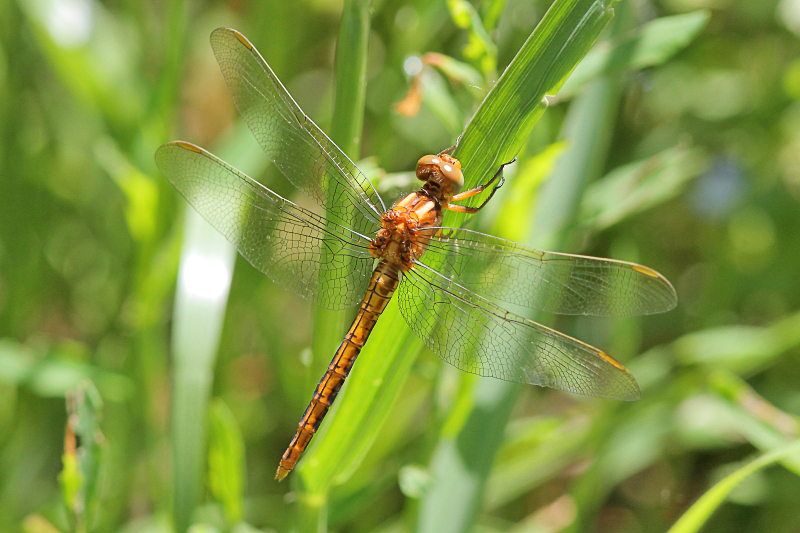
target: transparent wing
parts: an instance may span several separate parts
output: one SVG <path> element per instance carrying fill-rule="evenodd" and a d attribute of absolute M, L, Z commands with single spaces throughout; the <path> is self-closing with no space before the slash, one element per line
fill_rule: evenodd
<path fill-rule="evenodd" d="M 423 265 L 417 267 L 405 273 L 397 292 L 397 296 L 401 312 L 411 328 L 431 350 L 447 362 L 464 371 L 509 381 L 544 386 L 580 394 L 629 401 L 637 400 L 641 395 L 636 381 L 622 365 L 600 350 L 582 342 L 532 321 L 508 312 L 471 292 Z"/>
<path fill-rule="evenodd" d="M 331 309 L 342 309 L 357 304 L 363 297 L 375 263 L 368 250 L 370 239 L 344 227 L 328 222 L 322 217 L 288 201 L 206 151 L 189 143 L 177 141 L 160 146 L 155 155 L 157 166 L 193 207 L 214 227 L 228 239 L 251 264 L 263 272 L 275 282 L 300 296 Z M 323 262 L 323 251 L 327 260 Z"/>
<path fill-rule="evenodd" d="M 438 235 L 433 236 L 420 261 L 467 289 L 484 297 L 514 305 L 568 315 L 627 316 L 664 312 L 675 307 L 677 300 L 675 290 L 667 279 L 657 272 L 647 267 L 629 262 L 537 250 L 509 241 L 465 229 L 441 228 Z"/>
<path fill-rule="evenodd" d="M 252 44 L 240 33 L 232 29 L 220 28 L 211 33 L 211 44 L 233 101 L 264 151 L 288 180 L 325 208 L 327 218 L 363 234 L 372 234 L 380 225 L 380 216 L 386 211 L 381 198 L 358 168 L 302 111 Z"/>

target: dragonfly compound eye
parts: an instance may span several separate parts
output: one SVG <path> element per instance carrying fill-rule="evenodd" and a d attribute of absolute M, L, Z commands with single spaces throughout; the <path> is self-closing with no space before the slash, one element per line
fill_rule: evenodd
<path fill-rule="evenodd" d="M 440 165 L 441 172 L 444 177 L 453 187 L 453 194 L 459 193 L 463 187 L 464 183 L 464 178 L 461 169 L 457 166 L 448 161 L 443 161 Z"/>
<path fill-rule="evenodd" d="M 438 171 L 439 164 L 443 161 L 437 155 L 425 155 L 417 162 L 416 173 L 417 177 L 422 181 L 428 181 L 432 172 Z"/>

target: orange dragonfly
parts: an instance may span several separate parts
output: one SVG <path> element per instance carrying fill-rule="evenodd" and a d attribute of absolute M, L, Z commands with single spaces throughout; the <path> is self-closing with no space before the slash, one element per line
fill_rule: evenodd
<path fill-rule="evenodd" d="M 305 115 L 252 44 L 239 32 L 221 27 L 211 34 L 211 44 L 233 100 L 264 151 L 286 178 L 325 209 L 324 216 L 290 202 L 205 150 L 182 140 L 160 146 L 155 157 L 158 167 L 192 206 L 233 244 L 250 263 L 280 285 L 329 309 L 345 309 L 360 303 L 360 310 L 319 384 L 275 475 L 281 481 L 294 467 L 324 418 L 380 315 L 394 294 L 409 326 L 434 353 L 457 368 L 475 374 L 593 396 L 630 401 L 640 397 L 639 385 L 625 367 L 602 350 L 504 309 L 501 304 L 571 315 L 623 316 L 663 312 L 676 306 L 676 293 L 667 279 L 651 268 L 630 262 L 542 251 L 466 229 L 441 227 L 443 210 L 477 213 L 502 183 L 502 166 L 484 185 L 464 191 L 461 163 L 446 152 L 420 158 L 415 174 L 423 183 L 420 189 L 405 196 L 387 210 L 379 194 L 353 162 Z M 482 192 L 495 184 L 480 207 L 468 207 L 454 203 Z"/>

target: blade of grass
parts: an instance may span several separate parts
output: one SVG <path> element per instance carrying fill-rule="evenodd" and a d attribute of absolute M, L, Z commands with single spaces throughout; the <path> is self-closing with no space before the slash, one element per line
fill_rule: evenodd
<path fill-rule="evenodd" d="M 460 433 L 453 438 L 443 438 L 431 463 L 436 485 L 421 503 L 418 524 L 419 531 L 462 531 L 470 527 L 481 508 L 481 500 L 494 457 L 503 439 L 503 431 L 521 386 L 511 383 L 485 379 L 480 381 L 475 389 L 475 398 L 483 398 L 470 415 Z M 529 244 L 540 247 L 560 249 L 576 215 L 581 196 L 588 179 L 600 174 L 610 135 L 609 127 L 616 105 L 616 85 L 604 80 L 583 96 L 570 111 L 565 127 L 569 148 L 557 163 L 554 173 L 541 189 Z M 578 2 L 555 3 L 540 25 L 548 34 L 564 37 L 560 48 L 537 29 L 528 41 L 547 44 L 537 57 L 532 51 L 527 54 L 534 69 L 527 80 L 549 79 L 552 86 L 541 83 L 539 91 L 555 91 L 593 43 L 614 13 L 606 3 Z M 532 102 L 519 102 L 512 96 L 513 106 L 528 110 L 528 117 L 520 117 L 520 124 L 531 125 L 544 108 Z M 507 146 L 519 146 L 524 141 L 508 134 Z M 506 229 L 498 226 L 497 233 L 503 235 Z M 462 141 L 466 146 L 471 140 L 465 135 Z"/>
<path fill-rule="evenodd" d="M 350 157 L 357 160 L 360 148 L 366 91 L 366 78 L 368 43 L 370 28 L 370 8 L 371 0 L 347 0 L 344 5 L 336 53 L 336 84 L 333 117 L 331 127 L 331 139 Z"/>
<path fill-rule="evenodd" d="M 767 453 L 730 474 L 716 484 L 691 506 L 677 522 L 669 529 L 668 533 L 693 533 L 699 531 L 717 508 L 721 505 L 733 489 L 746 478 L 757 471 L 771 465 L 792 455 L 800 453 L 800 439 L 787 445 Z"/>
<path fill-rule="evenodd" d="M 187 209 L 185 234 L 176 297 L 172 343 L 173 362 L 172 439 L 174 470 L 174 520 L 176 531 L 186 531 L 191 523 L 191 516 L 200 499 L 205 461 L 206 420 L 217 350 L 235 258 L 233 247 L 192 209 Z"/>
<path fill-rule="evenodd" d="M 67 408 L 68 416 L 64 442 L 63 469 L 59 476 L 62 493 L 62 499 L 68 511 L 73 531 L 84 532 L 91 530 L 94 522 L 94 514 L 98 505 L 98 491 L 101 468 L 104 460 L 105 441 L 100 429 L 100 422 L 103 406 L 102 398 L 91 381 L 85 380 L 74 390 L 67 394 Z"/>
<path fill-rule="evenodd" d="M 599 76 L 619 73 L 627 69 L 637 70 L 661 64 L 690 44 L 706 26 L 710 18 L 710 11 L 703 9 L 688 13 L 658 18 L 613 40 L 600 43 L 590 51 L 558 93 L 558 100 L 571 97 L 589 82 Z"/>
<path fill-rule="evenodd" d="M 546 108 L 545 96 L 556 92 L 586 53 L 613 16 L 612 2 L 593 0 L 569 0 L 555 2 L 488 94 L 466 128 L 453 155 L 460 160 L 465 171 L 465 189 L 486 181 L 501 164 L 509 162 L 521 149 L 529 133 Z M 456 214 L 446 221 L 448 225 L 462 225 L 469 216 L 464 214 Z M 482 200 L 478 198 L 471 205 L 476 205 Z"/>
<path fill-rule="evenodd" d="M 236 252 L 232 245 L 206 222 L 192 209 L 187 209 L 186 225 L 173 321 L 172 349 L 173 359 L 173 383 L 171 415 L 174 480 L 174 522 L 176 531 L 186 531 L 191 522 L 191 516 L 200 499 L 205 461 L 206 421 L 219 339 L 225 312 Z M 266 164 L 266 159 L 258 152 L 251 152 L 250 131 L 241 122 L 219 152 L 220 156 L 232 161 L 250 160 L 246 167 L 257 174 Z"/>
<path fill-rule="evenodd" d="M 208 458 L 209 471 L 208 478 L 210 491 L 223 508 L 228 527 L 238 524 L 243 519 L 243 505 L 245 458 L 244 439 L 233 414 L 222 399 L 215 399 L 211 406 L 210 413 L 210 423 L 211 427 Z"/>
<path fill-rule="evenodd" d="M 633 215 L 660 204 L 682 192 L 692 179 L 704 172 L 708 166 L 706 154 L 701 149 L 678 145 L 662 151 L 646 159 L 632 162 L 616 168 L 601 179 L 591 184 L 582 200 L 579 217 L 582 225 L 595 231 L 603 230 Z"/>
<path fill-rule="evenodd" d="M 710 328 L 685 335 L 674 342 L 674 353 L 679 362 L 684 365 L 699 364 L 719 370 L 726 370 L 742 375 L 754 372 L 772 363 L 782 354 L 800 345 L 800 312 L 795 312 L 782 318 L 769 326 L 763 327 L 736 325 Z"/>

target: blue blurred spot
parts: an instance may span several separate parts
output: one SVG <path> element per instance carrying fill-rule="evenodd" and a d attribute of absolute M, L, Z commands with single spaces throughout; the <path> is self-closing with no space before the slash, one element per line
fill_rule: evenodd
<path fill-rule="evenodd" d="M 701 217 L 711 219 L 720 219 L 728 215 L 739 202 L 743 195 L 746 183 L 741 167 L 735 160 L 727 157 L 718 157 L 709 168 L 708 172 L 695 181 L 695 185 L 690 197 L 692 209 Z"/>

